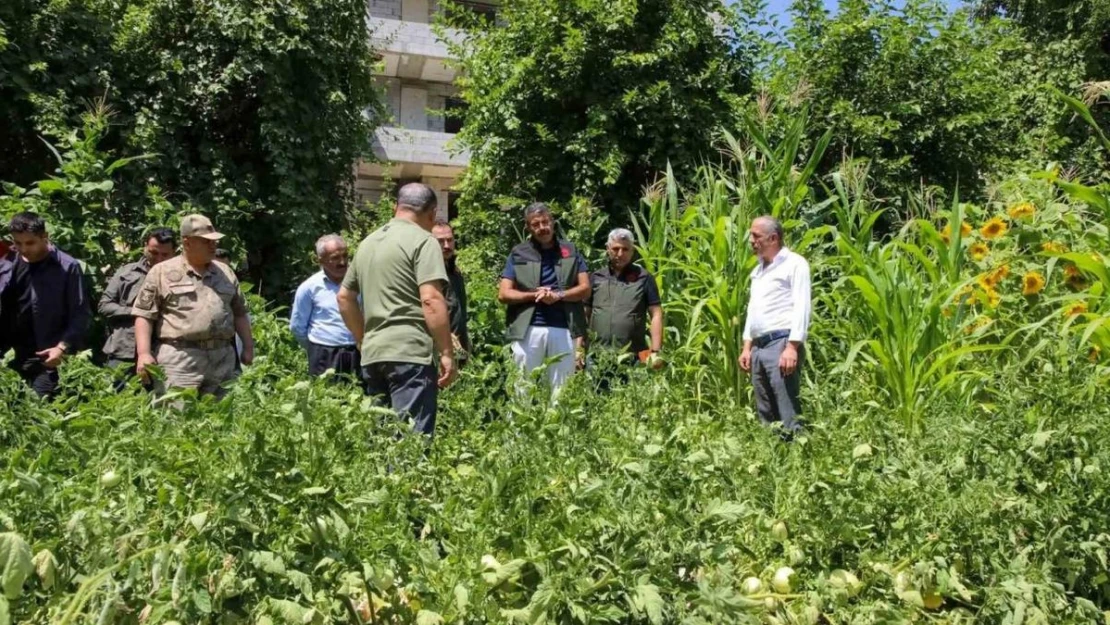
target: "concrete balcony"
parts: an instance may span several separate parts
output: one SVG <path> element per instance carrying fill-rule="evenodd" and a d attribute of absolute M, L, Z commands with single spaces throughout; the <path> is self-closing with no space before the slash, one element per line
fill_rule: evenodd
<path fill-rule="evenodd" d="M 384 68 L 380 73 L 384 76 L 443 83 L 450 83 L 455 79 L 456 71 L 447 62 L 450 57 L 447 46 L 435 33 L 431 24 L 376 17 L 370 17 L 371 46 L 383 56 Z M 457 31 L 449 29 L 444 33 L 448 40 L 456 41 L 462 35 Z"/>
<path fill-rule="evenodd" d="M 469 155 L 465 153 L 450 153 L 447 145 L 456 135 L 440 132 L 391 127 L 383 127 L 376 130 L 373 145 L 374 154 L 381 160 L 386 162 L 386 166 L 370 165 L 371 173 L 385 173 L 387 169 L 390 175 L 396 178 L 433 177 L 454 178 L 460 175 L 469 162 Z"/>

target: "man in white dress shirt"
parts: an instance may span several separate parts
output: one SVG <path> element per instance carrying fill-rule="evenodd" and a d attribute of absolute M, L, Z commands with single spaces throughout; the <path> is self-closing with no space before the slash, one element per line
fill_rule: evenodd
<path fill-rule="evenodd" d="M 750 229 L 750 243 L 759 260 L 751 275 L 750 299 L 743 335 L 744 344 L 739 363 L 743 370 L 751 373 L 758 416 L 765 425 L 779 420 L 788 434 L 801 430 L 800 374 L 811 311 L 810 272 L 807 260 L 783 246 L 783 229 L 780 221 L 768 216 L 755 218 Z"/>

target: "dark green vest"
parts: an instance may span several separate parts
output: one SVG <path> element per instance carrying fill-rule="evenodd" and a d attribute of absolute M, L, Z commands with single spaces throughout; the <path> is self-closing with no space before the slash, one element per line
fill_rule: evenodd
<path fill-rule="evenodd" d="M 513 247 L 509 257 L 515 273 L 515 285 L 518 290 L 531 291 L 539 288 L 541 277 L 541 257 L 540 250 L 531 239 Z M 523 340 L 535 311 L 535 304 L 508 305 L 506 323 L 506 338 L 511 341 Z M 576 268 L 578 253 L 570 242 L 558 241 L 561 252 L 556 268 L 557 278 L 565 291 L 577 285 L 577 275 Z M 568 326 L 573 336 L 583 336 L 585 328 L 583 307 L 580 302 L 563 302 L 562 303 L 567 314 Z"/>
<path fill-rule="evenodd" d="M 646 271 L 637 265 L 632 265 L 625 269 L 626 275 L 635 275 L 632 279 L 625 281 L 612 274 L 609 268 L 594 272 L 591 277 L 592 295 L 591 304 L 590 331 L 595 334 L 598 343 L 612 347 L 628 348 L 634 353 L 647 349 L 646 327 L 648 314 L 647 295 L 647 280 L 652 279 Z"/>

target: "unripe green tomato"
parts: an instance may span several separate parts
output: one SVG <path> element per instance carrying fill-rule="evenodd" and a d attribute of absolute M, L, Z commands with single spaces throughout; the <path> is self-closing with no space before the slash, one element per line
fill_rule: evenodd
<path fill-rule="evenodd" d="M 742 592 L 749 595 L 759 593 L 763 588 L 762 582 L 758 577 L 750 576 L 743 580 L 742 585 Z"/>
<path fill-rule="evenodd" d="M 771 529 L 772 536 L 779 542 L 784 542 L 788 537 L 788 530 L 784 521 L 776 521 Z"/>
<path fill-rule="evenodd" d="M 100 486 L 106 489 L 114 488 L 116 486 L 121 482 L 122 478 L 116 471 L 109 469 L 100 476 L 99 481 Z"/>

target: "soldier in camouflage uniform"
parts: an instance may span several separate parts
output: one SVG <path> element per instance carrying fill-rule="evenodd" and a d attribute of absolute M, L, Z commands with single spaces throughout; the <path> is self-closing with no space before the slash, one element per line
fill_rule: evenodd
<path fill-rule="evenodd" d="M 137 371 L 144 379 L 148 377 L 147 366 L 159 364 L 165 373 L 165 380 L 155 385 L 158 391 L 168 388 L 194 388 L 203 394 L 223 395 L 225 383 L 237 376 L 237 363 L 252 364 L 254 348 L 250 322 L 236 275 L 227 265 L 215 261 L 216 242 L 224 236 L 215 231 L 211 221 L 201 215 L 187 215 L 181 222 L 183 253 L 150 269 L 133 309 L 137 353 Z M 241 340 L 244 349 L 238 357 L 232 341 L 237 334 Z"/>

